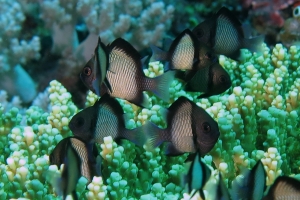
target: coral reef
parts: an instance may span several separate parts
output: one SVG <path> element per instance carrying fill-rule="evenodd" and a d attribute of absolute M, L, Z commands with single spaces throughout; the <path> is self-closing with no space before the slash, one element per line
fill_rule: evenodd
<path fill-rule="evenodd" d="M 83 66 L 90 58 L 97 43 L 98 36 L 99 34 L 105 44 L 112 42 L 115 38 L 120 37 L 125 39 L 138 49 L 144 49 L 151 44 L 160 45 L 165 34 L 169 30 L 173 18 L 174 8 L 172 4 L 167 4 L 160 0 L 147 0 L 143 1 L 129 0 L 125 1 L 115 0 L 74 0 L 70 1 L 62 0 L 12 0 L 14 1 L 0 0 L 0 25 L 1 29 L 0 34 L 0 74 L 2 78 L 0 81 L 0 88 L 5 90 L 11 96 L 19 96 L 24 103 L 31 102 L 37 94 L 36 88 L 41 91 L 48 85 L 50 81 L 56 79 L 63 83 L 74 95 L 81 96 L 84 89 L 78 90 L 77 83 L 80 81 L 78 75 Z"/>
<path fill-rule="evenodd" d="M 286 1 L 280 0 L 273 1 L 275 0 L 260 0 L 254 1 L 244 0 L 243 2 L 242 0 L 243 7 L 247 7 L 245 8 L 251 7 L 250 14 L 250 15 L 254 16 L 259 20 L 266 25 L 272 25 L 276 27 L 282 27 L 284 23 L 284 19 L 282 15 L 281 11 L 292 5 L 297 1 L 295 0 L 290 0 Z"/>
<path fill-rule="evenodd" d="M 176 78 L 170 87 L 171 97 L 170 103 L 165 103 L 149 92 L 148 96 L 153 106 L 149 109 L 142 109 L 123 100 L 119 100 L 127 116 L 127 129 L 139 126 L 149 120 L 162 127 L 166 127 L 165 118 L 162 109 L 167 107 L 180 96 L 185 96 L 194 101 L 203 108 L 218 122 L 221 134 L 220 138 L 212 151 L 204 157 L 205 161 L 214 171 L 208 187 L 216 181 L 217 173 L 221 173 L 228 187 L 232 186 L 231 182 L 245 167 L 249 168 L 253 167 L 257 160 L 261 159 L 267 173 L 267 185 L 271 184 L 279 174 L 291 175 L 299 174 L 300 157 L 298 144 L 300 127 L 298 118 L 300 110 L 300 67 L 300 49 L 294 46 L 287 49 L 278 43 L 271 51 L 265 44 L 263 55 L 253 54 L 246 50 L 243 53 L 243 60 L 239 63 L 220 55 L 219 62 L 230 74 L 233 81 L 233 87 L 222 95 L 210 97 L 209 99 L 197 99 L 198 93 L 184 92 L 182 82 Z M 79 111 L 76 105 L 72 102 L 70 93 L 57 81 L 52 81 L 43 97 L 36 101 L 35 105 L 43 105 L 43 108 L 32 106 L 24 109 L 13 102 L 8 102 L 3 91 L 0 100 L 0 164 L 1 184 L 0 195 L 1 199 L 9 198 L 52 199 L 60 198 L 52 178 L 59 177 L 60 173 L 56 166 L 49 166 L 49 154 L 61 139 L 72 134 L 67 125 L 71 117 Z M 185 172 L 184 161 L 188 155 L 176 157 L 167 157 L 163 154 L 164 146 L 157 148 L 153 151 L 148 151 L 147 146 L 139 148 L 129 141 L 122 140 L 121 144 L 117 144 L 108 136 L 98 148 L 102 158 L 102 177 L 94 177 L 84 190 L 87 180 L 82 177 L 78 183 L 77 194 L 81 199 L 118 199 L 122 197 L 129 199 L 161 199 L 188 198 L 188 194 L 183 194 L 183 187 L 180 183 L 181 175 Z M 163 73 L 163 64 L 153 61 L 145 71 L 146 76 L 156 76 Z M 90 92 L 86 99 L 86 106 L 92 105 L 98 98 Z M 44 98 L 48 95 L 48 106 L 44 106 Z"/>
<path fill-rule="evenodd" d="M 278 37 L 279 37 L 280 41 L 282 41 L 282 44 L 283 42 L 285 46 L 289 47 L 293 45 L 295 45 L 300 46 L 300 35 L 298 31 L 297 31 L 300 25 L 300 17 L 290 18 L 286 20 L 285 21 L 283 26 Z"/>
<path fill-rule="evenodd" d="M 25 17 L 24 10 L 21 5 L 18 1 L 11 1 L 1 0 L 0 3 L 0 49 L 0 88 L 6 90 L 9 95 L 16 95 L 20 97 L 23 102 L 31 102 L 36 95 L 36 90 L 34 82 L 27 72 L 23 69 L 22 65 L 26 64 L 29 60 L 34 59 L 39 59 L 40 57 L 39 50 L 40 52 L 40 42 L 38 36 L 33 36 L 28 40 L 22 38 L 22 27 Z"/>

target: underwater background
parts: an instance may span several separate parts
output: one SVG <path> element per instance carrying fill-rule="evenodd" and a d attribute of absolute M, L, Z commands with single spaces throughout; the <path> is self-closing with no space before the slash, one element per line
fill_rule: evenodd
<path fill-rule="evenodd" d="M 231 189 L 231 182 L 246 168 L 252 168 L 260 158 L 267 174 L 267 186 L 271 185 L 279 175 L 287 175 L 300 179 L 300 135 L 299 114 L 300 110 L 300 16 L 292 13 L 296 1 L 249 0 L 189 1 L 128 0 L 0 0 L 0 195 L 0 199 L 62 199 L 56 185 L 62 170 L 49 163 L 49 155 L 62 138 L 73 135 L 68 126 L 72 116 L 81 110 L 94 104 L 98 97 L 86 88 L 80 79 L 79 75 L 83 67 L 92 56 L 99 36 L 104 44 L 108 44 L 117 38 L 122 37 L 135 47 L 143 55 L 150 55 L 149 45 L 162 46 L 163 38 L 169 37 L 174 38 L 187 28 L 191 29 L 224 6 L 231 10 L 240 21 L 252 25 L 252 35 L 264 35 L 263 54 L 257 54 L 245 49 L 241 61 L 236 61 L 222 55 L 218 57 L 220 65 L 230 74 L 232 85 L 225 93 L 207 98 L 198 99 L 199 92 L 185 92 L 183 80 L 175 78 L 170 87 L 170 103 L 164 102 L 150 92 L 146 92 L 152 106 L 148 109 L 139 107 L 124 100 L 118 99 L 129 118 L 126 122 L 126 127 L 130 129 L 140 126 L 149 120 L 161 127 L 167 127 L 161 108 L 168 108 L 179 96 L 185 96 L 207 111 L 218 123 L 220 134 L 219 140 L 211 151 L 203 159 L 212 171 L 212 176 L 203 190 L 209 200 L 208 188 L 217 181 L 219 171 L 227 187 Z M 102 176 L 93 178 L 91 184 L 83 177 L 78 180 L 76 191 L 79 199 L 190 199 L 181 183 L 182 175 L 186 170 L 185 161 L 188 155 L 169 157 L 163 154 L 163 145 L 152 151 L 138 147 L 125 139 L 120 146 L 110 137 L 106 137 L 103 144 L 98 145 L 102 161 Z M 143 70 L 146 76 L 153 77 L 160 75 L 165 71 L 161 62 L 150 62 L 148 68 Z M 193 198 L 200 198 L 197 193 Z"/>

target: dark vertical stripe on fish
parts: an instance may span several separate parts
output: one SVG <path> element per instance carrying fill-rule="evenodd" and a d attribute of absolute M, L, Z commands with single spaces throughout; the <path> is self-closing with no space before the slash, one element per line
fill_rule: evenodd
<path fill-rule="evenodd" d="M 74 149 L 77 153 L 80 159 L 80 167 L 81 175 L 87 178 L 88 182 L 91 182 L 91 173 L 88 162 L 88 152 L 86 146 L 84 145 L 86 144 L 81 141 L 75 138 L 70 138 L 71 144 Z"/>

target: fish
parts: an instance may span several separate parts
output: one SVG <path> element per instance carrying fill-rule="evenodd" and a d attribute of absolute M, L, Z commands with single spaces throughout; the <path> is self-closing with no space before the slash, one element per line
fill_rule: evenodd
<path fill-rule="evenodd" d="M 192 31 L 198 39 L 200 41 L 204 43 L 209 47 L 213 49 L 215 54 L 219 54 L 224 55 L 235 60 L 241 60 L 241 54 L 240 49 L 248 49 L 253 52 L 262 52 L 262 44 L 264 40 L 264 36 L 259 36 L 251 38 L 245 38 L 249 35 L 248 31 L 234 15 L 232 12 L 225 7 L 222 7 L 216 14 L 197 25 Z"/>
<path fill-rule="evenodd" d="M 181 155 L 186 152 L 193 153 L 199 152 L 202 155 L 204 155 L 210 151 L 216 143 L 220 135 L 220 134 L 217 122 L 202 108 L 197 106 L 196 104 L 185 97 L 181 96 L 165 111 L 164 110 L 165 114 L 167 123 L 167 128 L 162 129 L 150 122 L 144 125 L 147 127 L 148 132 L 146 132 L 147 136 L 147 145 L 150 149 L 156 147 L 160 145 L 164 142 L 166 142 L 166 147 L 164 151 L 166 155 L 170 156 L 174 156 Z"/>
<path fill-rule="evenodd" d="M 106 46 L 101 42 L 101 38 L 99 37 L 98 39 L 98 43 L 95 49 L 94 54 L 92 57 L 86 64 L 82 70 L 80 74 L 80 77 L 86 87 L 90 89 L 92 91 L 99 96 L 104 93 L 100 89 L 102 84 L 104 83 L 107 89 L 111 91 L 111 87 L 109 83 L 106 78 L 106 73 L 108 69 L 109 63 L 108 50 Z"/>
<path fill-rule="evenodd" d="M 226 70 L 218 63 L 215 63 L 207 68 L 195 71 L 191 71 L 187 74 L 183 75 L 184 78 L 183 78 L 186 83 L 184 87 L 185 91 L 198 92 L 204 92 L 196 98 L 207 98 L 214 95 L 218 95 L 224 92 L 231 87 L 232 84 L 230 76 Z"/>
<path fill-rule="evenodd" d="M 169 88 L 174 78 L 175 74 L 174 72 L 167 72 L 159 76 L 154 78 L 150 78 L 146 77 L 143 71 L 143 65 L 141 57 L 139 53 L 132 45 L 122 38 L 119 38 L 115 40 L 108 46 L 109 50 L 109 67 L 107 72 L 106 77 L 111 86 L 111 90 L 108 90 L 108 94 L 113 97 L 121 98 L 126 100 L 139 106 L 148 108 L 150 107 L 150 103 L 148 99 L 142 91 L 150 91 L 152 92 L 166 102 L 170 101 L 169 100 Z"/>
<path fill-rule="evenodd" d="M 217 183 L 215 190 L 216 188 L 215 195 L 216 196 L 212 199 L 221 200 L 231 200 L 230 195 L 226 186 L 223 180 L 221 173 L 219 171 L 219 179 Z"/>
<path fill-rule="evenodd" d="M 153 59 L 157 61 L 167 61 L 167 64 L 164 65 L 164 71 L 173 70 L 193 70 L 202 69 L 211 65 L 212 64 L 217 62 L 217 58 L 212 49 L 205 44 L 199 41 L 195 36 L 189 29 L 185 29 L 181 34 L 177 36 L 173 42 L 171 43 L 168 51 L 164 51 L 153 45 L 151 47 L 153 54 Z"/>
<path fill-rule="evenodd" d="M 300 181 L 294 178 L 286 176 L 280 176 L 276 178 L 275 182 L 271 186 L 267 194 L 263 199 L 264 200 L 274 200 L 285 199 L 287 200 L 300 199 Z"/>
<path fill-rule="evenodd" d="M 74 115 L 70 121 L 69 127 L 75 136 L 81 138 L 84 142 L 89 143 L 93 143 L 95 142 L 100 144 L 104 142 L 103 139 L 104 137 L 111 136 L 115 141 L 119 142 L 120 139 L 126 139 L 132 142 L 141 147 L 144 145 L 147 139 L 145 133 L 144 127 L 143 126 L 132 129 L 126 129 L 125 125 L 125 121 L 126 115 L 125 116 L 123 110 L 119 102 L 115 98 L 111 97 L 107 94 L 106 94 L 96 101 L 94 105 L 83 110 Z"/>
<path fill-rule="evenodd" d="M 51 153 L 49 157 L 50 161 L 50 165 L 57 165 L 59 170 L 61 164 L 65 164 L 64 165 L 61 176 L 57 182 L 59 184 L 54 186 L 60 191 L 58 192 L 63 194 L 63 199 L 66 199 L 66 196 L 70 194 L 72 195 L 73 199 L 78 199 L 75 189 L 78 181 L 81 176 L 84 176 L 88 181 L 89 184 L 93 176 L 101 176 L 101 158 L 97 150 L 97 147 L 92 144 L 87 144 L 83 142 L 80 138 L 74 137 L 68 137 L 60 141 Z"/>
<path fill-rule="evenodd" d="M 254 199 L 252 200 L 258 199 L 262 199 L 266 188 L 266 173 L 263 165 L 261 161 L 259 160 L 256 164 L 251 170 L 245 169 L 242 176 L 243 178 L 236 178 L 232 183 L 232 195 L 231 195 L 233 200 L 244 199 Z"/>
<path fill-rule="evenodd" d="M 210 177 L 211 175 L 211 171 L 207 166 L 201 159 L 199 152 L 197 152 L 195 156 L 193 161 L 192 161 L 187 174 L 185 175 L 184 176 L 184 186 L 186 183 L 188 188 L 188 192 L 190 195 L 191 193 L 190 198 L 192 198 L 198 190 L 202 199 L 205 199 L 203 191 L 203 188 Z M 191 192 L 194 190 L 195 190 L 192 195 Z"/>

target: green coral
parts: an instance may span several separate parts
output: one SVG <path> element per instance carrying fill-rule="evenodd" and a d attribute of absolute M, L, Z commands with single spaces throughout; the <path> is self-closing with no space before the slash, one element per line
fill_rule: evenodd
<path fill-rule="evenodd" d="M 229 73 L 233 81 L 232 88 L 223 94 L 205 99 L 197 99 L 198 93 L 187 92 L 183 90 L 184 83 L 178 79 L 174 80 L 170 88 L 171 98 L 169 103 L 162 101 L 152 93 L 147 93 L 150 101 L 153 106 L 148 109 L 142 109 L 124 100 L 118 99 L 126 114 L 126 128 L 134 128 L 143 124 L 148 120 L 165 129 L 166 123 L 163 109 L 168 107 L 180 96 L 185 96 L 204 108 L 218 123 L 221 134 L 220 138 L 212 151 L 203 159 L 214 170 L 210 182 L 215 182 L 220 171 L 226 183 L 230 187 L 231 181 L 241 172 L 244 167 L 253 167 L 257 160 L 261 159 L 267 172 L 267 183 L 271 184 L 279 174 L 299 174 L 300 159 L 299 154 L 300 126 L 298 117 L 300 113 L 300 49 L 294 46 L 287 49 L 278 43 L 272 50 L 263 44 L 263 54 L 252 54 L 248 50 L 243 51 L 243 61 L 239 62 L 220 56 L 219 62 Z M 59 178 L 61 171 L 54 166 L 49 166 L 49 155 L 57 143 L 63 138 L 72 134 L 68 127 L 69 120 L 79 111 L 72 101 L 71 96 L 59 82 L 53 80 L 48 88 L 50 102 L 49 113 L 45 113 L 41 108 L 33 106 L 26 109 L 13 107 L 7 109 L 0 103 L 0 177 L 0 198 L 57 199 L 59 195 L 51 178 Z M 80 198 L 89 199 L 175 199 L 189 197 L 184 192 L 181 182 L 181 176 L 185 169 L 184 161 L 188 155 L 176 157 L 168 157 L 163 154 L 164 145 L 152 151 L 137 147 L 131 142 L 123 140 L 117 145 L 109 136 L 98 147 L 101 153 L 103 177 L 94 177 L 91 183 L 87 183 L 87 179 L 81 178 L 77 186 L 77 193 Z M 163 65 L 158 62 L 152 62 L 145 71 L 146 75 L 154 77 L 163 73 Z M 99 98 L 90 92 L 87 96 L 86 106 L 91 106 Z M 207 183 L 208 187 L 213 183 Z"/>
<path fill-rule="evenodd" d="M 104 167 L 102 171 L 104 183 L 107 185 L 107 196 L 111 199 L 119 199 L 123 198 L 128 199 L 134 199 L 146 194 L 161 199 L 170 195 L 177 196 L 183 191 L 180 185 L 180 180 L 181 174 L 184 169 L 182 165 L 185 159 L 185 155 L 177 158 L 169 158 L 163 155 L 160 148 L 156 148 L 153 152 L 145 151 L 144 149 L 137 147 L 131 142 L 124 140 L 122 142 L 122 146 L 117 145 L 110 136 L 103 139 L 105 143 L 101 145 L 102 150 L 101 155 L 103 158 L 103 165 Z"/>

